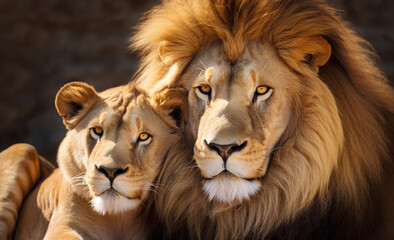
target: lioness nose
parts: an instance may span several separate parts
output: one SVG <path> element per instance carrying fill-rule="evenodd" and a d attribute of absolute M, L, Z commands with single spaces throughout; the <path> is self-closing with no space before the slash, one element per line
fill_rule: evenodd
<path fill-rule="evenodd" d="M 205 140 L 205 142 L 211 150 L 215 151 L 220 155 L 224 162 L 226 162 L 229 156 L 234 152 L 240 151 L 242 149 L 246 146 L 247 142 L 248 141 L 243 142 L 241 145 L 235 144 L 222 145 L 211 142 L 211 143 L 208 144 Z"/>
<path fill-rule="evenodd" d="M 128 167 L 124 169 L 118 168 L 109 168 L 101 166 L 99 168 L 96 164 L 96 169 L 100 172 L 104 174 L 110 181 L 111 185 L 112 185 L 113 180 L 119 175 L 124 173 L 128 171 Z"/>

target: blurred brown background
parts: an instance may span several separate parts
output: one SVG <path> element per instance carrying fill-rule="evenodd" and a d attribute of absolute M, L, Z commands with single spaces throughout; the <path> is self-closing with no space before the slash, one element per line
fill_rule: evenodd
<path fill-rule="evenodd" d="M 57 148 L 66 131 L 54 106 L 54 98 L 60 87 L 71 81 L 83 81 L 94 85 L 98 91 L 128 82 L 139 64 L 136 56 L 127 52 L 128 39 L 140 17 L 158 1 L 152 0 L 83 0 L 0 0 L 0 151 L 12 144 L 24 141 L 35 146 L 41 155 L 55 163 Z M 343 16 L 353 24 L 356 31 L 372 43 L 381 59 L 380 67 L 387 75 L 390 80 L 394 80 L 394 0 L 328 0 L 331 4 L 343 10 Z"/>

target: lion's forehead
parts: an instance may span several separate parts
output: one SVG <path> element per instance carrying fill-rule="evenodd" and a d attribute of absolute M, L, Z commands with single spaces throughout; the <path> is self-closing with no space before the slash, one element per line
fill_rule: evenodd
<path fill-rule="evenodd" d="M 226 56 L 223 49 L 220 46 L 214 45 L 199 54 L 194 62 L 191 66 L 192 70 L 199 76 L 195 78 L 195 82 L 199 82 L 203 79 L 208 82 L 217 86 L 219 91 L 228 87 L 237 91 L 241 87 L 245 89 L 251 88 L 252 89 L 257 85 L 265 83 L 268 85 L 283 84 L 283 81 L 287 79 L 287 76 L 292 74 L 291 70 L 281 61 L 273 47 L 267 43 L 252 42 L 246 46 L 242 54 L 233 62 L 229 61 Z M 206 72 L 212 72 L 208 78 Z"/>

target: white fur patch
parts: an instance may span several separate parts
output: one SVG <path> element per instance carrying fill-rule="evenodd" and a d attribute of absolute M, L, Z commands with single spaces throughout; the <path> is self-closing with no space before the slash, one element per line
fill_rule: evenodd
<path fill-rule="evenodd" d="M 119 195 L 115 193 L 106 193 L 99 196 L 94 196 L 92 200 L 91 199 L 91 204 L 93 208 L 93 210 L 103 215 L 108 214 L 116 214 L 125 212 L 134 209 L 139 205 L 139 201 L 131 199 L 129 199 L 123 196 Z"/>
<path fill-rule="evenodd" d="M 247 200 L 252 196 L 257 193 L 261 186 L 261 183 L 257 181 L 249 181 L 244 179 L 226 175 L 218 176 L 215 178 L 204 182 L 203 187 L 204 190 L 207 194 L 210 201 L 217 200 L 221 202 L 225 202 L 230 203 L 236 200 L 240 201 Z"/>

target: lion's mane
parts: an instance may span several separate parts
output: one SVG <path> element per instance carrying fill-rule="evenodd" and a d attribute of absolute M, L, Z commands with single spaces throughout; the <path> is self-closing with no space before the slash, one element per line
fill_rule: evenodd
<path fill-rule="evenodd" d="M 201 189 L 199 172 L 189 153 L 182 149 L 168 157 L 159 179 L 163 187 L 153 203 L 170 232 L 171 237 L 181 237 L 182 232 L 196 238 L 234 239 L 274 237 L 302 238 L 316 234 L 316 229 L 333 233 L 332 237 L 353 237 L 368 225 L 373 228 L 381 192 L 384 188 L 385 177 L 392 167 L 392 137 L 391 128 L 394 109 L 394 91 L 383 74 L 379 71 L 374 62 L 375 56 L 368 43 L 356 35 L 335 11 L 322 1 L 302 0 L 290 0 L 268 1 L 253 0 L 213 1 L 174 0 L 163 2 L 147 14 L 137 30 L 137 34 L 132 38 L 132 48 L 141 52 L 142 63 L 138 76 L 140 85 L 150 89 L 167 75 L 173 65 L 182 70 L 199 50 L 216 43 L 222 43 L 229 60 L 236 60 L 247 43 L 255 41 L 267 42 L 275 48 L 281 60 L 301 76 L 307 75 L 296 60 L 304 57 L 300 49 L 308 45 L 307 38 L 317 36 L 323 36 L 331 45 L 332 53 L 328 63 L 319 70 L 319 77 L 329 88 L 334 99 L 340 120 L 337 131 L 343 131 L 343 139 L 328 139 L 330 143 L 334 142 L 339 154 L 336 167 L 329 173 L 329 184 L 320 188 L 324 190 L 310 194 L 310 186 L 323 185 L 318 177 L 310 180 L 310 185 L 296 186 L 304 190 L 307 204 L 299 206 L 300 199 L 292 195 L 294 190 L 287 187 L 289 179 L 300 177 L 308 171 L 316 171 L 315 167 L 296 169 L 283 167 L 283 174 L 274 179 L 282 191 L 273 196 L 263 192 L 249 201 L 230 206 L 207 201 Z M 281 158 L 295 151 L 302 152 L 305 159 L 293 159 L 314 164 L 316 158 L 324 158 L 318 150 L 324 147 L 325 141 L 315 141 L 314 136 L 323 139 L 329 136 L 337 136 L 313 123 L 312 119 L 290 125 L 285 133 L 286 142 L 280 142 L 272 164 L 280 164 Z M 309 110 L 304 99 L 298 99 L 305 104 L 294 103 L 293 110 L 299 116 Z M 317 134 L 312 136 L 297 129 L 300 124 L 305 124 Z M 183 86 L 179 81 L 169 82 L 166 87 Z M 292 208 L 300 208 L 295 215 Z M 307 234 L 306 229 L 311 229 L 311 235 Z"/>

